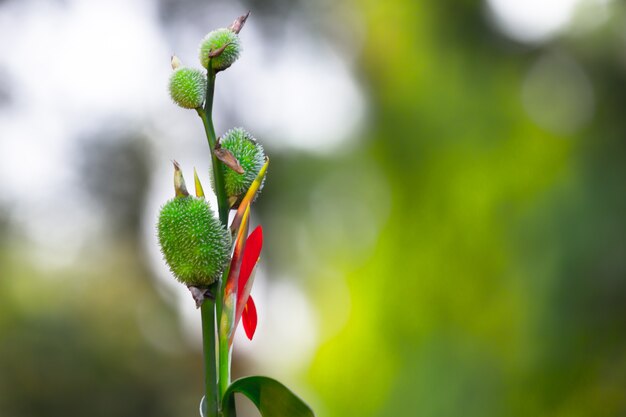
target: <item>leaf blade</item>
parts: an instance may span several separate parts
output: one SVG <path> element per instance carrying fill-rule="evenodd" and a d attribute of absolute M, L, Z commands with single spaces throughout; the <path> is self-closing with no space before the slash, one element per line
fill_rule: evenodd
<path fill-rule="evenodd" d="M 285 386 L 279 382 L 271 378 L 262 376 L 252 376 L 239 379 L 233 382 L 229 387 L 224 395 L 224 413 L 225 417 L 236 417 L 236 412 L 234 402 L 234 394 L 239 393 L 243 394 L 253 402 L 263 417 L 315 417 L 314 413 L 307 404 Z"/>

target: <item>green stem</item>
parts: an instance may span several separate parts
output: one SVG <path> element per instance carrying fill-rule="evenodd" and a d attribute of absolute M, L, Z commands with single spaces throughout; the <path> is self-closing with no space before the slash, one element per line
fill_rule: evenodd
<path fill-rule="evenodd" d="M 227 338 L 220 338 L 219 327 L 217 333 L 219 341 L 219 356 L 216 356 L 215 347 L 215 316 L 209 317 L 205 309 L 206 300 L 202 307 L 203 335 L 203 343 L 205 359 L 205 363 L 213 362 L 213 369 L 206 368 L 206 391 L 207 405 L 209 405 L 208 398 L 211 397 L 217 401 L 214 410 L 209 411 L 208 416 L 212 417 L 218 414 L 211 414 L 212 412 L 219 413 L 221 408 L 220 404 L 223 396 L 230 383 L 230 351 Z M 217 142 L 217 138 L 212 118 L 213 101 L 214 97 L 216 74 L 212 67 L 209 59 L 207 75 L 207 83 L 206 100 L 203 108 L 196 109 L 203 123 L 211 155 L 214 186 L 215 193 L 217 198 L 219 218 L 224 227 L 228 228 L 228 217 L 230 208 L 225 188 L 223 166 L 222 162 L 216 157 L 214 150 Z M 221 280 L 213 286 L 217 290 L 213 293 L 216 298 L 215 305 L 217 312 L 218 326 L 221 319 L 223 296 L 223 288 L 228 274 L 226 270 Z M 216 374 L 215 364 L 219 363 L 219 379 Z M 208 328 L 207 320 L 211 320 L 211 329 Z M 214 315 L 215 309 L 211 308 Z M 208 359 L 213 357 L 214 361 Z M 212 372 L 211 377 L 208 372 Z"/>
<path fill-rule="evenodd" d="M 228 220 L 229 206 L 225 188 L 223 172 L 223 164 L 215 155 L 214 151 L 217 139 L 212 119 L 212 112 L 216 73 L 210 68 L 207 75 L 207 93 L 204 108 L 200 108 L 196 109 L 203 122 L 207 139 L 210 149 L 212 161 L 213 176 L 220 220 L 225 227 L 228 227 Z"/>
<path fill-rule="evenodd" d="M 231 352 L 228 337 L 224 337 L 219 339 L 219 353 L 220 357 L 219 366 L 219 397 L 222 399 L 230 383 Z"/>
<path fill-rule="evenodd" d="M 219 405 L 216 387 L 217 381 L 215 327 L 215 301 L 210 298 L 206 298 L 203 302 L 201 308 L 203 345 L 205 372 L 205 397 L 207 413 L 205 417 L 217 417 Z M 214 284 L 210 289 L 213 295 L 218 286 Z"/>

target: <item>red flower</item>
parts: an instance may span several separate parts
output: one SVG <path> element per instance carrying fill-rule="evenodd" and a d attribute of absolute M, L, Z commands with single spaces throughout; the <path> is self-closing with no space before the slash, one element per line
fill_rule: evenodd
<path fill-rule="evenodd" d="M 233 340 L 235 331 L 240 320 L 242 320 L 245 332 L 249 339 L 253 337 L 257 324 L 257 314 L 256 307 L 250 293 L 253 282 L 253 272 L 258 261 L 263 243 L 262 227 L 258 226 L 248 237 L 248 223 L 250 212 L 250 206 L 261 185 L 269 163 L 268 158 L 241 202 L 230 226 L 231 233 L 236 236 L 234 248 L 229 271 L 223 294 L 222 316 L 220 320 L 220 337 L 228 340 L 230 346 Z"/>
<path fill-rule="evenodd" d="M 224 291 L 222 318 L 220 329 L 223 337 L 228 338 L 229 345 L 233 343 L 234 333 L 241 319 L 247 336 L 251 340 L 255 332 L 257 324 L 257 314 L 256 307 L 250 293 L 254 279 L 253 272 L 258 261 L 263 243 L 263 234 L 261 226 L 257 226 L 254 231 L 247 236 L 249 212 L 248 207 L 243 215 L 234 249 L 229 272 Z"/>

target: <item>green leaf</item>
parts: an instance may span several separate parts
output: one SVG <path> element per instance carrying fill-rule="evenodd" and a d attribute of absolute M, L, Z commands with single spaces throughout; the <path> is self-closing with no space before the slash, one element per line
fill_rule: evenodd
<path fill-rule="evenodd" d="M 224 394 L 224 417 L 236 417 L 234 394 L 238 392 L 249 398 L 256 406 L 263 417 L 314 417 L 314 414 L 308 405 L 281 383 L 271 378 L 260 376 L 253 376 L 239 379 L 233 382 Z"/>

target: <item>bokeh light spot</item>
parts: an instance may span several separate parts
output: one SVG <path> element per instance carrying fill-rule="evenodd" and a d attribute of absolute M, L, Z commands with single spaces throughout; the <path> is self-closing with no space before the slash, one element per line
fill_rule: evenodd
<path fill-rule="evenodd" d="M 497 27 L 510 37 L 518 41 L 526 43 L 540 43 L 549 39 L 567 27 L 575 16 L 577 9 L 586 1 L 582 0 L 503 0 L 487 0 L 488 10 Z M 592 2 L 604 4 L 607 0 L 590 0 L 586 3 Z"/>
<path fill-rule="evenodd" d="M 529 71 L 522 85 L 522 99 L 524 107 L 531 119 L 539 126 L 555 134 L 573 134 L 588 123 L 592 117 L 594 109 L 594 92 L 588 77 L 580 66 L 570 58 L 560 53 L 549 53 L 536 61 Z"/>

